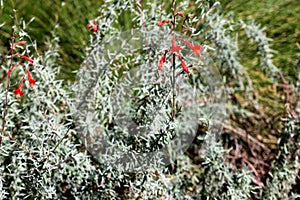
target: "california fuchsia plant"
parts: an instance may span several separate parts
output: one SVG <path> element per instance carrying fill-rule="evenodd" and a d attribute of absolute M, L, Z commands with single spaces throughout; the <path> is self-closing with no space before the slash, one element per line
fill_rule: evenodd
<path fill-rule="evenodd" d="M 299 179 L 299 106 L 296 102 L 299 83 L 289 84 L 271 60 L 275 55 L 270 46 L 271 42 L 266 36 L 263 29 L 254 23 L 236 22 L 221 14 L 220 2 L 212 1 L 127 1 L 104 0 L 98 15 L 88 22 L 82 22 L 82 28 L 90 32 L 90 42 L 87 48 L 84 63 L 78 63 L 77 80 L 73 83 L 64 84 L 57 77 L 60 60 L 60 39 L 55 35 L 59 25 L 54 28 L 43 53 L 38 53 L 39 44 L 44 41 L 35 42 L 26 31 L 27 22 L 14 16 L 14 25 L 4 24 L 13 27 L 9 51 L 1 54 L 0 110 L 1 117 L 0 154 L 0 199 L 190 199 L 299 199 L 299 190 L 296 184 Z M 243 31 L 258 49 L 257 59 L 267 76 L 278 83 L 282 82 L 284 102 L 281 113 L 274 115 L 272 119 L 265 113 L 255 86 L 241 61 L 236 31 Z M 267 129 L 276 140 L 273 150 L 264 134 Z M 249 128 L 248 123 L 266 127 L 260 132 Z"/>

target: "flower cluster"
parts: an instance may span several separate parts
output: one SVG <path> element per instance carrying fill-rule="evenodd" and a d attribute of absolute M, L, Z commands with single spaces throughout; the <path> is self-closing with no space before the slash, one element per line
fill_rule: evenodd
<path fill-rule="evenodd" d="M 159 61 L 158 68 L 158 70 L 162 70 L 163 68 L 163 66 L 166 60 L 166 55 L 168 51 L 171 51 L 171 53 L 176 55 L 176 57 L 180 60 L 183 71 L 184 71 L 188 74 L 190 73 L 186 64 L 184 61 L 183 57 L 180 55 L 181 47 L 177 45 L 176 41 L 176 37 L 174 32 L 172 32 L 172 41 L 171 48 L 165 52 L 162 56 Z M 188 41 L 184 39 L 181 39 L 181 41 L 187 45 L 193 51 L 196 56 L 201 56 L 202 46 L 202 45 L 197 44 L 193 44 Z M 172 21 L 168 19 L 169 20 L 164 20 L 158 23 L 157 26 L 161 27 L 162 26 Z M 176 11 L 175 16 L 185 17 L 184 16 L 182 13 Z"/>
<path fill-rule="evenodd" d="M 24 77 L 23 77 L 20 82 L 18 87 L 14 90 L 14 94 L 16 97 L 20 97 L 23 96 L 24 92 L 23 91 Z M 29 84 L 32 88 L 35 84 L 36 82 L 36 80 L 34 80 L 29 70 L 29 69 L 26 68 L 25 71 L 27 74 L 27 79 L 29 83 Z M 14 70 L 16 66 L 21 66 L 23 70 L 24 68 L 21 62 L 16 64 L 15 64 L 11 66 L 7 73 L 8 78 L 10 81 L 10 76 L 12 71 Z M 20 53 L 16 54 L 18 57 L 24 59 L 32 64 L 34 63 L 34 60 L 31 58 L 22 54 L 18 54 Z M 17 45 L 25 45 L 26 43 L 26 41 L 19 41 L 21 42 L 14 43 L 13 42 L 11 46 L 13 51 L 14 50 Z"/>

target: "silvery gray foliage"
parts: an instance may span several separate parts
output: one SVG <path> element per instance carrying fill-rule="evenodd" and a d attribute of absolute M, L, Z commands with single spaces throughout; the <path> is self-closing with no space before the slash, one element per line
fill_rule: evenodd
<path fill-rule="evenodd" d="M 89 177 L 92 167 L 89 163 L 87 155 L 83 153 L 78 149 L 78 145 L 72 142 L 71 136 L 74 132 L 71 128 L 71 114 L 69 110 L 70 103 L 72 102 L 67 91 L 62 86 L 62 81 L 56 80 L 56 73 L 51 66 L 55 65 L 56 48 L 54 47 L 45 53 L 44 59 L 37 61 L 32 72 L 33 76 L 37 79 L 37 83 L 32 89 L 26 84 L 26 91 L 23 97 L 16 99 L 10 88 L 8 94 L 8 104 L 7 120 L 5 128 L 5 132 L 11 136 L 14 140 L 2 135 L 1 153 L 0 157 L 1 175 L 3 182 L 3 191 L 8 193 L 7 198 L 15 199 L 36 198 L 40 197 L 53 199 L 62 198 L 63 190 L 60 184 L 68 183 L 65 189 L 74 191 L 79 190 L 78 194 L 89 193 L 82 191 L 79 187 L 83 180 L 74 181 L 80 174 Z M 1 105 L 5 103 L 5 98 L 6 92 L 4 87 L 1 87 Z M 74 162 L 85 163 L 89 166 L 82 168 L 85 165 L 74 165 Z M 5 107 L 1 106 L 1 113 L 2 115 Z M 18 75 L 23 76 L 23 74 Z"/>
<path fill-rule="evenodd" d="M 278 80 L 279 73 L 279 69 L 273 64 L 273 60 L 272 59 L 274 55 L 275 51 L 269 46 L 271 46 L 270 42 L 273 40 L 266 36 L 266 27 L 261 27 L 260 25 L 253 22 L 249 24 L 246 23 L 242 21 L 240 23 L 242 27 L 245 31 L 247 35 L 247 37 L 255 41 L 257 45 L 257 51 L 259 58 L 260 63 L 265 73 L 271 77 L 273 81 L 276 81 L 276 77 Z"/>
<path fill-rule="evenodd" d="M 78 79 L 73 88 L 76 101 L 74 111 L 78 132 L 82 134 L 83 143 L 96 158 L 108 165 L 113 165 L 125 170 L 144 170 L 148 167 L 165 165 L 175 160 L 178 154 L 183 153 L 190 144 L 195 136 L 200 118 L 206 118 L 212 121 L 216 118 L 221 116 L 222 105 L 220 100 L 222 96 L 219 77 L 211 64 L 208 56 L 204 54 L 200 57 L 194 56 L 192 51 L 181 40 L 187 40 L 176 34 L 178 44 L 181 48 L 182 55 L 191 72 L 189 76 L 184 73 L 179 62 L 175 61 L 174 66 L 172 60 L 174 55 L 169 52 L 172 41 L 172 35 L 169 29 L 163 32 L 156 28 L 152 31 L 144 31 L 140 28 L 105 37 L 101 43 L 89 54 L 78 73 Z M 160 57 L 166 53 L 167 59 L 162 71 L 158 71 L 157 67 Z"/>
<path fill-rule="evenodd" d="M 274 65 L 272 60 L 275 53 L 275 51 L 271 49 L 271 44 L 272 40 L 266 36 L 265 30 L 266 29 L 255 23 L 236 22 L 232 19 L 220 12 L 218 4 L 214 4 L 216 8 L 211 10 L 206 16 L 207 20 L 202 25 L 200 30 L 194 33 L 195 36 L 201 39 L 209 44 L 210 55 L 214 55 L 214 50 L 216 53 L 216 61 L 219 65 L 221 74 L 226 85 L 231 84 L 226 89 L 228 95 L 241 91 L 242 91 L 246 98 L 250 98 L 257 104 L 259 103 L 253 99 L 252 92 L 254 89 L 251 81 L 244 69 L 239 57 L 239 39 L 236 32 L 241 28 L 246 32 L 246 36 L 253 41 L 254 41 L 257 46 L 258 53 L 257 55 L 263 70 L 269 76 L 272 81 L 276 83 L 278 80 L 280 72 L 278 68 Z M 298 176 L 299 168 L 298 153 L 292 153 L 287 147 L 295 148 L 295 146 L 290 144 L 299 144 L 299 139 L 293 139 L 284 140 L 284 142 L 279 143 L 278 155 L 287 153 L 291 153 L 289 162 L 280 163 L 280 159 L 275 161 L 274 160 L 275 177 L 268 180 L 269 186 L 268 184 L 269 189 L 261 188 L 261 192 L 265 191 L 263 198 L 276 199 L 279 197 L 286 198 L 292 198 L 296 196 L 290 193 L 289 193 L 292 185 Z M 239 117 L 251 116 L 251 111 L 240 108 L 240 106 L 228 103 L 226 104 L 227 110 L 231 115 L 235 113 Z M 299 129 L 291 129 L 283 128 L 281 139 L 290 138 L 292 134 L 297 138 L 299 137 Z M 288 181 L 286 182 L 283 190 L 279 185 L 281 181 Z M 293 91 L 297 92 L 297 96 L 299 96 L 298 87 L 295 87 Z M 269 190 L 278 192 L 267 192 Z M 299 124 L 294 126 L 299 128 Z M 290 169 L 289 173 L 286 169 Z M 289 122 L 293 119 L 288 119 Z"/>
<path fill-rule="evenodd" d="M 254 41 L 257 46 L 257 53 L 260 64 L 264 72 L 270 77 L 273 82 L 277 82 L 280 71 L 273 63 L 273 57 L 276 52 L 271 47 L 272 39 L 267 37 L 265 31 L 266 27 L 262 27 L 254 22 L 249 23 L 243 22 L 245 21 L 236 22 L 229 16 L 227 16 L 222 13 L 220 4 L 216 1 L 205 16 L 206 20 L 199 31 L 194 32 L 194 36 L 208 42 L 210 47 L 209 49 L 211 56 L 215 55 L 216 59 L 215 62 L 218 63 L 219 68 L 222 75 L 226 75 L 226 81 L 229 82 L 229 81 L 237 83 L 239 85 L 236 89 L 247 90 L 253 90 L 251 81 L 246 72 L 240 58 L 241 54 L 240 53 L 238 32 L 241 27 L 246 32 L 246 36 L 253 41 Z M 201 19 L 199 16 L 197 19 Z"/>
<path fill-rule="evenodd" d="M 243 67 L 240 61 L 239 54 L 238 56 L 239 49 L 237 41 L 235 35 L 233 35 L 233 30 L 236 25 L 232 22 L 230 20 L 226 20 L 226 18 L 216 7 L 216 11 L 210 15 L 207 15 L 206 25 L 204 29 L 199 32 L 205 33 L 206 30 L 205 39 L 212 43 L 212 46 L 216 52 L 218 64 L 220 65 L 220 70 L 222 74 L 226 74 L 228 80 L 235 79 L 241 83 L 242 81 L 241 79 L 244 75 Z"/>
<path fill-rule="evenodd" d="M 73 101 L 70 97 L 70 93 L 63 86 L 61 81 L 56 80 L 57 71 L 52 67 L 56 65 L 58 42 L 56 37 L 49 45 L 50 50 L 46 52 L 34 66 L 32 74 L 38 82 L 32 89 L 26 84 L 26 94 L 17 100 L 10 89 L 8 93 L 9 107 L 7 114 L 7 120 L 5 128 L 5 133 L 11 135 L 12 139 L 2 134 L 2 142 L 0 148 L 0 154 L 1 196 L 10 199 L 34 199 L 38 198 L 47 199 L 110 199 L 117 196 L 115 188 L 123 182 L 121 176 L 126 177 L 122 173 L 95 165 L 91 157 L 84 149 L 78 138 L 73 126 L 72 114 L 70 108 Z M 1 98 L 1 114 L 3 114 L 4 108 L 6 91 L 2 83 L 0 92 Z M 2 125 L 2 117 L 0 121 Z"/>
<path fill-rule="evenodd" d="M 202 192 L 201 194 L 202 199 L 250 199 L 251 191 L 255 188 L 250 184 L 253 178 L 247 168 L 237 170 L 233 170 L 230 166 L 225 164 L 226 160 L 223 155 L 227 152 L 223 148 L 221 143 L 215 139 L 214 135 L 210 133 L 206 133 L 208 134 L 200 140 L 204 140 L 203 145 L 200 151 L 199 150 L 199 155 L 203 156 L 203 161 L 201 165 L 203 172 L 200 183 Z"/>
<path fill-rule="evenodd" d="M 132 190 L 130 194 L 135 198 L 154 199 L 158 197 L 157 194 L 160 197 L 168 199 L 245 199 L 249 199 L 254 187 L 251 183 L 253 177 L 247 168 L 234 171 L 230 165 L 226 165 L 224 155 L 226 152 L 223 148 L 221 143 L 216 141 L 215 134 L 207 132 L 205 136 L 198 136 L 197 140 L 201 143 L 202 148 L 198 153 L 202 160 L 201 164 L 195 165 L 188 156 L 184 155 L 178 157 L 174 166 L 173 173 L 170 173 L 170 170 L 165 170 L 153 169 L 147 172 L 147 177 L 141 186 L 131 185 Z M 137 191 L 142 191 L 141 193 Z"/>
<path fill-rule="evenodd" d="M 202 136 L 198 136 L 196 140 L 200 147 L 198 152 L 201 162 L 196 164 L 186 155 L 179 156 L 171 166 L 162 168 L 153 165 L 151 169 L 140 170 L 138 174 L 125 172 L 116 165 L 105 165 L 100 161 L 113 161 L 121 154 L 100 154 L 100 158 L 95 159 L 96 154 L 90 150 L 101 151 L 97 147 L 86 150 L 86 144 L 102 139 L 102 135 L 110 138 L 108 146 L 115 145 L 126 150 L 131 149 L 147 152 L 151 146 L 148 142 L 158 137 L 153 132 L 145 136 L 145 143 L 137 141 L 136 147 L 130 145 L 136 137 L 130 134 L 126 116 L 133 111 L 136 123 L 147 124 L 155 113 L 157 106 L 168 93 L 169 83 L 155 85 L 156 78 L 152 84 L 141 84 L 135 80 L 148 81 L 158 77 L 155 64 L 152 71 L 147 68 L 135 71 L 134 67 L 142 61 L 149 61 L 148 48 L 130 48 L 138 46 L 133 43 L 125 43 L 123 47 L 114 35 L 121 32 L 116 22 L 120 10 L 132 9 L 137 23 L 143 22 L 138 16 L 133 1 L 107 1 L 99 11 L 101 17 L 97 18 L 99 32 L 91 38 L 91 46 L 86 48 L 90 51 L 79 72 L 81 78 L 73 87 L 77 93 L 73 93 L 56 78 L 57 73 L 54 69 L 57 65 L 59 41 L 56 37 L 49 43 L 49 50 L 39 57 L 32 73 L 38 82 L 32 89 L 26 83 L 26 94 L 17 100 L 10 89 L 8 93 L 9 104 L 5 132 L 11 135 L 13 140 L 3 134 L 0 149 L 0 197 L 11 199 L 132 199 L 200 199 L 249 199 L 256 190 L 251 183 L 253 178 L 247 168 L 236 170 L 227 164 L 224 156 L 226 152 L 214 132 L 208 131 Z M 293 197 L 285 191 L 290 188 L 297 175 L 298 158 L 293 151 L 299 151 L 299 121 L 289 119 L 283 133 L 277 159 L 274 163 L 274 170 L 271 178 L 267 180 L 266 188 L 260 188 L 260 194 L 262 198 L 276 199 L 278 197 L 286 198 Z M 204 18 L 206 8 L 200 12 L 198 19 L 206 19 L 202 22 L 209 32 L 194 32 L 195 36 L 201 34 L 215 45 L 206 45 L 204 52 L 214 48 L 221 67 L 221 71 L 225 82 L 236 78 L 242 83 L 240 75 L 243 69 L 239 61 L 236 38 L 227 34 L 231 28 L 227 18 L 212 11 Z M 218 109 L 213 107 L 205 110 L 200 107 L 198 111 L 206 111 L 195 116 L 186 115 L 175 123 L 187 132 L 193 132 L 195 124 L 186 122 L 203 117 L 202 120 L 219 118 L 224 113 L 211 116 L 204 115 Z M 212 71 L 203 70 L 201 81 L 192 73 L 191 82 L 197 83 L 203 94 L 209 94 L 213 87 L 207 88 L 209 81 L 216 82 Z M 152 1 L 150 9 L 145 11 L 145 18 L 156 16 L 160 11 L 159 6 L 161 1 Z M 0 112 L 3 117 L 6 95 L 5 84 L 0 84 Z M 153 63 L 157 63 L 164 50 L 151 45 L 150 55 L 154 55 Z M 170 106 L 166 106 L 158 122 L 165 122 L 170 112 Z M 166 143 L 160 142 L 163 146 L 173 138 L 172 131 L 165 131 Z M 171 67 L 167 63 L 161 74 L 167 79 Z M 121 45 L 127 56 L 113 53 Z M 191 86 L 187 84 L 180 84 L 185 95 Z M 109 37 L 112 41 L 108 44 L 103 44 L 106 48 L 99 50 L 101 42 L 109 41 Z M 88 132 L 94 133 L 100 130 L 105 130 L 94 137 L 89 137 Z M 16 76 L 25 76 L 21 70 L 14 72 Z M 133 98 L 116 95 L 121 93 L 130 94 Z M 130 100 L 137 103 L 133 107 L 125 102 Z M 145 92 L 151 97 L 142 102 Z M 180 100 L 184 101 L 192 97 L 183 95 Z M 158 166 L 166 161 L 154 160 Z M 84 98 L 79 101 L 72 96 L 76 95 Z M 230 88 L 226 90 L 234 93 L 236 88 Z M 255 30 L 256 37 L 260 37 L 259 30 Z M 195 1 L 199 7 L 204 1 Z M 1 66 L 1 70 L 7 70 L 8 66 Z M 179 66 L 175 73 L 182 73 Z M 287 160 L 279 159 L 283 154 Z M 110 67 L 106 67 L 108 62 L 112 62 Z M 113 111 L 122 110 L 116 115 Z M 184 55 L 189 58 L 190 51 Z M 112 95 L 120 99 L 111 99 Z M 171 156 L 173 151 L 166 151 Z M 189 114 L 196 111 L 187 110 Z M 196 70 L 198 66 L 189 68 Z M 217 93 L 216 99 L 222 95 Z M 139 40 L 145 36 L 139 35 Z M 136 132 L 138 127 L 132 127 Z M 186 6 L 182 0 L 182 7 Z M 212 62 L 206 59 L 207 64 Z M 102 66 L 100 69 L 93 66 Z M 140 31 L 139 34 L 148 33 Z M 134 86 L 140 86 L 132 90 Z M 181 74 L 184 80 L 185 75 Z M 117 126 L 113 125 L 117 121 Z"/>
<path fill-rule="evenodd" d="M 279 199 L 296 199 L 300 198 L 300 194 L 288 193 L 296 182 L 296 177 L 299 176 L 299 172 L 300 164 L 299 160 L 300 146 L 300 117 L 296 118 L 288 113 L 286 117 L 282 119 L 284 126 L 278 141 L 279 145 L 277 156 L 272 165 L 272 169 L 269 173 L 269 176 L 266 183 L 267 188 L 265 190 L 261 190 L 260 199 L 268 199 L 272 200 Z"/>

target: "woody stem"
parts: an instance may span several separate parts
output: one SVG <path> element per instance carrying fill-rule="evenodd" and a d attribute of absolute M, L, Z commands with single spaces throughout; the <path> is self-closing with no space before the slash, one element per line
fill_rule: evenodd
<path fill-rule="evenodd" d="M 173 53 L 173 57 L 172 60 L 173 58 L 172 69 L 172 80 L 173 80 L 172 84 L 173 98 L 173 102 L 171 103 L 173 103 L 172 107 L 173 105 L 172 120 L 173 120 L 176 114 L 176 102 L 175 104 L 176 98 L 175 87 L 176 83 L 175 74 L 175 66 L 176 62 L 175 64 L 176 55 L 174 54 Z"/>

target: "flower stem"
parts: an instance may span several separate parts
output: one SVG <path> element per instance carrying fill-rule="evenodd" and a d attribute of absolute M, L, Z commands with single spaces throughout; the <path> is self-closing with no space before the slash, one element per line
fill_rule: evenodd
<path fill-rule="evenodd" d="M 176 65 L 176 55 L 177 54 L 173 53 L 172 62 L 172 91 L 173 95 L 172 104 L 172 122 L 174 119 L 177 111 L 176 110 L 176 102 L 175 104 L 176 98 L 176 93 L 175 89 L 176 85 L 176 77 L 175 73 Z M 175 34 L 176 23 L 175 8 L 175 0 L 172 0 L 172 10 L 173 20 L 172 25 L 173 23 L 172 30 L 172 41 Z"/>

